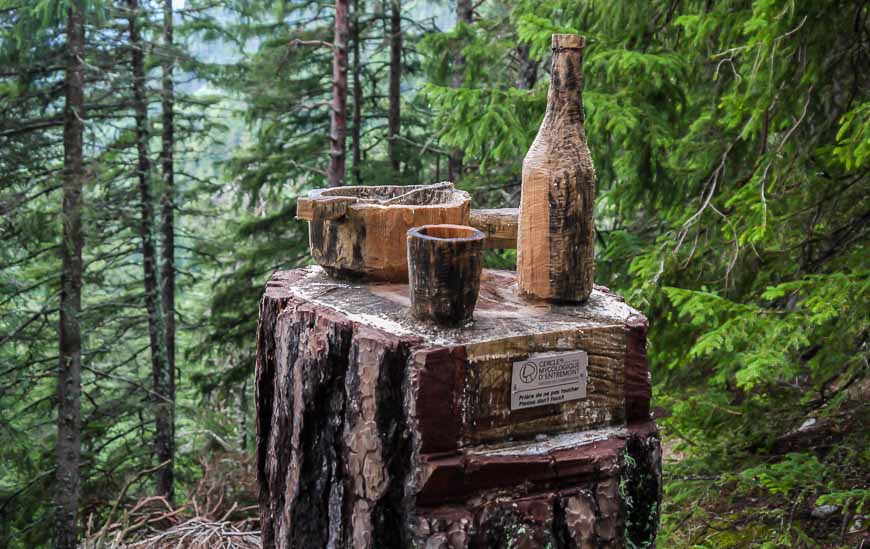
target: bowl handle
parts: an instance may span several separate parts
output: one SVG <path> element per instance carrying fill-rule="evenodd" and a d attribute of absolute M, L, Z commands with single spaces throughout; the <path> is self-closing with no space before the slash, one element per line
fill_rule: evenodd
<path fill-rule="evenodd" d="M 297 204 L 296 219 L 308 221 L 325 221 L 341 219 L 347 214 L 348 207 L 356 203 L 362 202 L 361 200 L 351 197 L 332 197 L 324 199 L 323 198 L 297 197 Z"/>

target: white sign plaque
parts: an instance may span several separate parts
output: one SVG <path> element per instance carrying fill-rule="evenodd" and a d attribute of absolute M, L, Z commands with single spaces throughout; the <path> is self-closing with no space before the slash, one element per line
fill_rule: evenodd
<path fill-rule="evenodd" d="M 588 355 L 584 350 L 542 355 L 532 355 L 527 359 L 513 363 L 510 410 L 514 410 L 559 403 L 586 398 Z"/>

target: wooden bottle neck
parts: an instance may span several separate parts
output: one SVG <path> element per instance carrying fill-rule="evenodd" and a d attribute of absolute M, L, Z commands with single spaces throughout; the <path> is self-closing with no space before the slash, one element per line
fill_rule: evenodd
<path fill-rule="evenodd" d="M 548 102 L 544 125 L 548 125 L 557 122 L 561 125 L 575 123 L 581 125 L 584 121 L 582 94 L 583 79 L 582 68 L 583 48 L 554 48 L 551 70 L 551 79 L 548 97 Z"/>

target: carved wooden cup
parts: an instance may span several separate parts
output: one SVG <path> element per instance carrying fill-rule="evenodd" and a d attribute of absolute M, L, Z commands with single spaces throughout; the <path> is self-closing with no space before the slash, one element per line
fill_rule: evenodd
<path fill-rule="evenodd" d="M 459 326 L 471 320 L 478 296 L 482 266 L 482 251 L 486 235 L 481 231 L 469 226 L 442 224 L 411 228 L 407 233 L 410 296 L 412 312 L 419 320 L 430 320 L 445 326 Z"/>

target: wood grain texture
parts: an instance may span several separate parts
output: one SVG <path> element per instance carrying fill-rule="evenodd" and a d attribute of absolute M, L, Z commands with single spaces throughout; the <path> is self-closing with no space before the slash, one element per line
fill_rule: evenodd
<path fill-rule="evenodd" d="M 412 312 L 418 320 L 430 320 L 445 326 L 461 326 L 471 321 L 478 296 L 482 266 L 482 252 L 485 235 L 480 231 L 471 227 L 456 225 L 427 225 L 409 230 L 407 235 L 410 299 Z"/>
<path fill-rule="evenodd" d="M 620 423 L 624 420 L 623 361 L 625 342 L 622 326 L 613 325 L 580 330 L 565 330 L 519 337 L 506 341 L 501 351 L 494 349 L 492 344 L 469 345 L 466 349 L 468 360 L 463 396 L 468 426 L 462 437 L 463 444 L 474 444 L 502 440 L 509 437 L 519 439 L 531 437 L 541 433 L 554 433 L 586 429 Z M 510 411 L 510 394 L 512 367 L 514 362 L 525 360 L 533 353 L 550 353 L 576 349 L 587 350 L 589 358 L 586 398 L 557 404 Z"/>
<path fill-rule="evenodd" d="M 581 302 L 588 299 L 593 287 L 594 269 L 594 224 L 593 217 L 595 174 L 585 135 L 582 96 L 582 58 L 585 38 L 574 35 L 554 35 L 551 79 L 546 113 L 538 133 L 523 162 L 522 191 L 519 218 L 517 269 L 521 291 L 528 296 L 556 301 Z"/>
<path fill-rule="evenodd" d="M 263 547 L 397 548 L 402 547 L 620 547 L 631 528 L 634 542 L 654 539 L 660 491 L 660 445 L 655 425 L 648 417 L 625 423 L 628 362 L 639 372 L 646 357 L 625 349 L 643 342 L 645 319 L 605 288 L 597 287 L 584 305 L 531 304 L 517 297 L 514 273 L 484 271 L 481 281 L 481 302 L 473 324 L 460 331 L 417 321 L 410 313 L 407 285 L 390 283 L 351 283 L 329 277 L 320 267 L 274 273 L 261 302 L 257 344 L 257 467 Z M 508 386 L 498 389 L 506 363 L 535 351 L 559 351 L 580 348 L 590 352 L 588 399 L 513 413 L 506 409 Z"/>
<path fill-rule="evenodd" d="M 517 245 L 518 220 L 519 212 L 518 208 L 501 208 L 499 209 L 472 209 L 470 213 L 469 225 L 476 228 L 486 234 L 485 249 L 515 249 Z"/>
<path fill-rule="evenodd" d="M 316 262 L 338 277 L 391 281 L 406 281 L 408 273 L 405 235 L 410 228 L 433 224 L 467 224 L 470 207 L 470 196 L 466 192 L 453 189 L 452 183 L 428 186 L 345 187 L 334 189 L 319 189 L 310 193 L 308 197 L 297 201 L 297 218 L 309 220 L 309 238 L 311 254 Z"/>
<path fill-rule="evenodd" d="M 456 190 L 449 181 L 432 185 L 345 187 L 313 190 L 307 196 L 298 198 L 296 217 L 309 222 L 309 243 L 312 257 L 322 266 L 342 277 L 386 281 L 407 281 L 406 249 L 403 240 L 395 238 L 397 234 L 403 234 L 410 228 L 433 224 L 471 225 L 484 233 L 487 237 L 483 245 L 487 248 L 516 248 L 518 221 L 518 208 L 470 210 L 470 197 L 467 192 Z"/>

